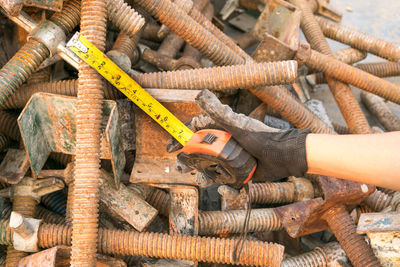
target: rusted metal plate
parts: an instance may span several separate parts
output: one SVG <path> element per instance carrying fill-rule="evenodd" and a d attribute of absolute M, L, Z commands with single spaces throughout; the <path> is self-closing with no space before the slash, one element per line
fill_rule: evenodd
<path fill-rule="evenodd" d="M 61 11 L 63 6 L 63 0 L 24 0 L 24 5 L 29 6 L 37 7 L 42 9 L 46 9 L 58 12 L 59 11 Z"/>
<path fill-rule="evenodd" d="M 361 201 L 375 190 L 374 186 L 367 185 L 326 176 L 318 176 L 316 179 L 322 191 L 323 198 L 320 197 L 306 201 L 294 203 L 290 205 L 282 206 L 275 209 L 277 214 L 288 233 L 292 237 L 297 237 L 321 231 L 327 229 L 328 226 L 324 218 L 324 214 L 332 208 L 340 204 L 346 205 L 350 209 L 361 202 Z"/>
<path fill-rule="evenodd" d="M 29 162 L 28 157 L 25 150 L 9 149 L 5 157 L 0 165 L 0 180 L 4 181 L 10 184 L 16 184 L 20 182 L 24 177 L 29 168 Z"/>
<path fill-rule="evenodd" d="M 292 5 L 280 0 L 275 0 L 273 1 L 268 1 L 268 3 L 261 14 L 253 30 L 254 34 L 261 42 L 257 48 L 253 56 L 254 59 L 259 62 L 265 61 L 266 62 L 270 61 L 285 60 L 293 58 L 299 46 L 299 30 L 301 13 Z"/>
<path fill-rule="evenodd" d="M 178 152 L 170 153 L 166 152 L 166 146 L 172 136 L 167 132 L 139 108 L 135 108 L 136 146 L 136 160 L 130 178 L 130 182 L 134 183 L 163 184 L 180 184 L 197 185 L 195 172 L 183 173 L 178 172 L 176 164 L 176 156 Z M 162 93 L 158 91 L 154 94 L 150 91 L 170 112 L 183 122 L 189 121 L 192 117 L 201 113 L 201 109 L 194 101 L 195 94 L 186 90 L 174 90 L 173 95 L 173 99 L 168 89 Z"/>
<path fill-rule="evenodd" d="M 39 267 L 44 266 L 48 267 L 63 266 L 69 266 L 70 262 L 70 258 L 71 248 L 67 246 L 56 246 L 52 248 L 41 251 L 21 259 L 18 265 L 20 267 Z"/>
<path fill-rule="evenodd" d="M 391 212 L 389 213 L 369 213 L 361 214 L 357 228 L 357 233 L 362 234 L 366 233 L 370 241 L 371 246 L 375 254 L 378 258 L 382 266 L 400 266 L 400 217 L 398 212 Z"/>
<path fill-rule="evenodd" d="M 59 95 L 43 93 L 38 93 L 32 96 L 18 118 L 18 122 L 25 148 L 28 154 L 29 161 L 34 176 L 36 177 L 39 173 L 51 152 L 60 152 L 66 154 L 75 154 L 75 140 L 76 127 L 75 123 L 76 97 L 63 96 Z M 125 163 L 125 155 L 119 137 L 118 114 L 115 101 L 103 101 L 103 116 L 101 124 L 101 159 L 110 159 L 113 166 L 115 185 L 118 186 L 123 170 Z"/>
<path fill-rule="evenodd" d="M 137 230 L 141 232 L 152 222 L 159 212 L 139 196 L 132 191 L 128 189 L 125 185 L 121 184 L 119 190 L 116 190 L 114 187 L 110 186 L 108 181 L 113 179 L 104 171 L 102 171 L 102 177 L 101 181 L 102 185 L 100 188 L 100 200 L 106 205 L 108 209 L 112 211 L 122 218 L 131 225 Z"/>

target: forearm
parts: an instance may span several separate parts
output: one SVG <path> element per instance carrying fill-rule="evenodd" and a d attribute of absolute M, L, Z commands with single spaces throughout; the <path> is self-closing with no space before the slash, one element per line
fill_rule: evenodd
<path fill-rule="evenodd" d="M 397 190 L 400 190 L 400 132 L 390 132 L 392 133 L 361 135 L 339 135 L 309 134 L 306 139 L 306 149 L 308 169 L 307 173 L 324 175 L 351 180 Z"/>

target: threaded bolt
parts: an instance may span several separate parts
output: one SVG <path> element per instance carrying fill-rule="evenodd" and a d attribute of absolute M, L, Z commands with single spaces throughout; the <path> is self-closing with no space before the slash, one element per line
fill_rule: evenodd
<path fill-rule="evenodd" d="M 147 0 L 136 0 L 135 2 L 142 6 L 146 11 L 150 13 L 162 23 L 172 30 L 188 43 L 200 51 L 217 65 L 233 65 L 240 64 L 244 61 L 243 58 L 237 56 L 234 51 L 227 47 L 211 33 L 190 17 L 182 10 L 168 0 L 157 1 Z M 193 14 L 196 10 L 192 9 L 191 14 Z M 209 48 L 212 43 L 213 49 Z M 202 18 L 202 13 L 198 12 Z M 191 34 L 195 32 L 197 34 Z"/>
<path fill-rule="evenodd" d="M 294 202 L 295 196 L 295 184 L 288 182 L 283 182 L 281 183 L 253 183 L 250 187 L 250 192 L 252 203 L 259 204 L 264 204 L 271 203 L 269 204 L 280 203 L 290 203 Z"/>
<path fill-rule="evenodd" d="M 306 63 L 309 67 L 317 69 L 323 72 L 327 75 L 339 80 L 353 85 L 359 88 L 380 96 L 398 104 L 400 103 L 400 87 L 396 85 L 385 80 L 379 78 L 361 70 L 338 61 L 331 57 L 320 53 L 313 50 L 311 50 L 311 55 Z"/>
<path fill-rule="evenodd" d="M 71 266 L 94 266 L 96 261 L 98 225 L 99 187 L 100 185 L 99 180 L 101 175 L 100 166 L 100 140 L 103 92 L 103 81 L 101 76 L 92 67 L 81 61 L 79 65 L 78 94 L 76 116 L 76 149 L 73 191 L 72 199 L 70 199 L 72 206 L 71 212 L 72 216 L 72 235 Z M 105 48 L 107 15 L 107 0 L 83 0 L 81 6 L 82 17 L 81 20 L 81 33 L 94 45 L 103 52 Z"/>
<path fill-rule="evenodd" d="M 356 67 L 375 76 L 380 77 L 384 77 L 399 76 L 400 74 L 400 63 L 394 62 L 376 62 L 374 63 L 369 63 L 357 64 Z"/>
<path fill-rule="evenodd" d="M 366 242 L 364 238 L 356 233 L 356 227 L 352 219 L 343 205 L 339 205 L 331 209 L 324 214 L 324 218 L 325 218 L 330 228 L 334 233 L 337 239 L 342 247 L 346 253 L 352 264 L 356 267 L 382 266 L 374 254 L 371 248 Z"/>
<path fill-rule="evenodd" d="M 205 211 L 199 212 L 199 234 L 202 235 L 229 234 L 242 232 L 246 214 L 246 210 L 234 210 L 232 211 Z M 284 229 L 277 215 L 275 214 L 274 209 L 252 209 L 249 221 L 248 228 L 249 232 L 277 231 Z"/>
<path fill-rule="evenodd" d="M 373 211 L 379 212 L 386 208 L 390 206 L 392 200 L 392 196 L 389 195 L 379 190 L 375 190 L 375 192 L 374 192 L 366 198 L 365 198 L 363 202 L 369 206 Z"/>
<path fill-rule="evenodd" d="M 393 61 L 400 61 L 400 48 L 397 46 L 391 43 L 361 32 L 355 29 L 338 24 L 333 22 L 329 20 L 318 16 L 316 19 L 320 26 L 322 30 L 324 35 L 332 39 L 349 45 L 360 50 L 365 51 L 386 59 Z"/>
<path fill-rule="evenodd" d="M 350 132 L 347 126 L 342 125 L 336 122 L 332 121 L 332 124 L 335 130 L 338 134 L 350 134 Z"/>
<path fill-rule="evenodd" d="M 8 97 L 10 97 L 30 76 L 50 54 L 50 52 L 46 46 L 40 42 L 34 39 L 27 42 L 3 67 L 0 71 L 0 95 L 0 105 L 4 103 Z M 78 1 L 74 0 L 72 1 L 68 1 L 61 12 L 57 12 L 49 19 L 59 26 L 67 33 L 73 29 L 79 23 L 79 10 L 76 5 Z"/>
<path fill-rule="evenodd" d="M 0 104 L 4 103 L 29 77 L 33 71 L 37 69 L 39 66 L 50 54 L 49 50 L 41 43 L 35 40 L 28 41 L 24 46 L 23 45 L 20 49 L 3 67 L 0 71 L 0 86 L 2 89 L 0 92 Z"/>
<path fill-rule="evenodd" d="M 207 88 L 211 90 L 217 90 L 234 89 L 252 87 L 256 87 L 266 85 L 290 84 L 295 81 L 297 74 L 297 63 L 294 61 L 280 61 L 282 62 L 260 63 L 231 66 L 218 67 L 168 72 L 160 72 L 140 74 L 136 75 L 135 80 L 144 87 L 172 89 L 174 88 L 195 89 Z"/>
<path fill-rule="evenodd" d="M 353 48 L 346 48 L 334 52 L 333 55 L 336 59 L 350 65 L 354 65 L 353 64 L 358 62 L 361 61 L 367 57 L 367 53 L 364 52 Z"/>
<path fill-rule="evenodd" d="M 1 109 L 6 109 L 23 108 L 32 95 L 38 92 L 45 92 L 54 94 L 58 94 L 70 96 L 77 96 L 78 80 L 64 80 L 62 81 L 40 83 L 32 85 L 23 86 L 14 94 L 2 105 L 0 105 Z M 118 90 L 108 83 L 103 87 L 104 93 L 104 97 L 107 99 L 113 99 L 113 100 L 122 98 L 123 94 Z"/>
<path fill-rule="evenodd" d="M 305 266 L 310 267 L 328 267 L 324 253 L 320 248 L 318 248 L 310 252 L 293 257 L 286 259 L 282 262 L 282 267 L 301 267 Z"/>
<path fill-rule="evenodd" d="M 145 19 L 133 9 L 126 3 L 122 0 L 107 0 L 108 17 L 120 30 L 125 32 L 129 37 L 133 38 L 136 33 L 143 27 L 145 23 Z"/>
<path fill-rule="evenodd" d="M 146 197 L 146 201 L 155 208 L 159 211 L 159 213 L 165 216 L 169 216 L 170 202 L 170 195 L 162 190 L 158 189 L 155 189 Z"/>
<path fill-rule="evenodd" d="M 42 219 L 44 222 L 54 224 L 61 224 L 65 223 L 65 218 L 58 214 L 50 211 L 46 209 L 39 205 L 36 209 L 36 216 L 34 217 Z"/>
<path fill-rule="evenodd" d="M 234 262 L 233 257 L 233 251 L 238 240 L 178 235 L 171 235 L 155 233 L 140 233 L 131 231 L 111 230 L 99 228 L 99 234 L 98 245 L 100 253 L 152 257 L 196 261 L 257 266 L 280 266 L 283 255 L 284 247 L 277 244 L 246 240 L 244 243 L 242 252 L 238 262 Z M 39 246 L 43 248 L 59 245 L 71 245 L 71 227 L 64 225 L 56 225 L 43 223 L 39 228 L 38 236 L 39 242 Z"/>
<path fill-rule="evenodd" d="M 51 72 L 49 67 L 42 69 L 31 74 L 31 75 L 27 81 L 26 83 L 29 85 L 30 85 L 43 82 L 49 82 L 50 80 Z"/>
<path fill-rule="evenodd" d="M 0 152 L 2 152 L 6 149 L 8 148 L 11 143 L 11 139 L 4 134 L 0 132 Z"/>
<path fill-rule="evenodd" d="M 382 124 L 386 130 L 391 131 L 400 131 L 400 118 L 395 115 L 390 109 L 383 99 L 378 96 L 365 92 L 361 92 L 361 99 L 364 104 L 368 109 L 378 120 Z"/>
<path fill-rule="evenodd" d="M 348 85 L 335 80 L 327 76 L 326 79 L 337 104 L 349 128 L 352 133 L 372 133 L 372 132 L 367 120 L 349 86 Z M 291 0 L 302 11 L 301 20 L 301 27 L 305 36 L 312 48 L 326 55 L 331 55 L 332 53 L 328 44 L 320 28 L 308 3 L 304 0 Z"/>

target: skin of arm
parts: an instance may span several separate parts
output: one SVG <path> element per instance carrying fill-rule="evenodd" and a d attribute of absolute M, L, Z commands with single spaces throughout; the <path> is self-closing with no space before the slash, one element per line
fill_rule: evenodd
<path fill-rule="evenodd" d="M 394 132 L 378 134 L 354 135 L 339 135 L 311 134 L 307 135 L 306 142 L 306 150 L 308 169 L 307 173 L 325 175 L 359 182 L 396 190 L 400 190 L 400 131 Z"/>

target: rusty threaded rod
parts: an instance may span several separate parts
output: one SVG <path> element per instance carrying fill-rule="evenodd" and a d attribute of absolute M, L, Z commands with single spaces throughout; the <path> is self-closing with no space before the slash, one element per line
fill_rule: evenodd
<path fill-rule="evenodd" d="M 233 252 L 238 239 L 228 239 L 179 235 L 172 235 L 156 233 L 140 233 L 132 231 L 113 230 L 100 228 L 98 244 L 99 252 L 107 254 L 140 256 L 197 261 L 256 266 L 267 266 L 276 267 L 280 266 L 283 257 L 284 247 L 278 244 L 247 240 L 243 243 L 243 250 L 237 262 L 233 261 Z M 67 225 L 59 225 L 43 223 L 39 226 L 38 237 L 38 246 L 42 248 L 49 248 L 58 245 L 71 245 L 71 236 L 72 228 Z M 12 244 L 11 230 L 8 226 L 8 221 L 0 220 L 0 244 L 7 245 Z"/>
<path fill-rule="evenodd" d="M 162 190 L 156 188 L 146 197 L 146 201 L 155 208 L 159 211 L 159 213 L 163 215 L 168 217 L 169 216 L 170 202 L 170 195 Z"/>
<path fill-rule="evenodd" d="M 356 134 L 365 133 L 373 133 L 364 114 L 349 86 L 334 79 L 327 75 L 326 79 L 336 102 L 351 132 Z M 308 3 L 306 0 L 291 0 L 301 11 L 301 28 L 307 40 L 313 49 L 327 55 L 331 55 L 332 52 L 320 28 Z"/>
<path fill-rule="evenodd" d="M 101 76 L 91 67 L 81 60 L 79 66 L 79 70 L 76 119 L 76 150 L 74 174 L 73 194 L 71 199 L 72 229 L 72 233 L 71 266 L 94 266 L 96 262 L 96 258 L 98 234 L 98 216 L 100 176 L 100 140 L 102 111 L 103 89 L 103 81 Z M 107 16 L 107 0 L 83 0 L 81 6 L 82 13 L 81 24 L 81 33 L 94 45 L 103 52 L 105 48 Z"/>
<path fill-rule="evenodd" d="M 399 76 L 400 74 L 400 63 L 394 62 L 376 62 L 372 63 L 366 63 L 358 64 L 354 67 L 356 67 L 375 76 L 380 77 L 384 77 Z"/>
<path fill-rule="evenodd" d="M 375 62 L 373 63 L 363 63 L 355 65 L 355 67 L 359 69 L 381 78 L 387 77 L 398 76 L 400 75 L 400 63 L 394 62 Z M 326 83 L 326 80 L 324 74 L 320 72 L 321 73 L 316 73 L 314 78 L 315 82 L 315 84 L 321 84 Z"/>
<path fill-rule="evenodd" d="M 329 38 L 349 45 L 360 50 L 365 51 L 386 59 L 393 61 L 400 61 L 400 48 L 394 44 L 361 32 L 355 29 L 335 23 L 327 19 L 317 16 L 315 17 L 320 26 L 322 30 L 324 35 Z"/>
<path fill-rule="evenodd" d="M 328 267 L 324 252 L 319 248 L 318 248 L 306 253 L 296 256 L 288 258 L 282 261 L 282 267 L 305 267 L 303 266 L 312 267 Z"/>
<path fill-rule="evenodd" d="M 228 234 L 235 233 L 241 233 L 245 219 L 246 214 L 246 210 L 232 210 L 230 211 L 203 211 L 199 212 L 199 234 L 202 235 Z M 284 229 L 278 217 L 273 209 L 267 209 L 252 209 L 248 225 L 248 232 L 278 231 Z"/>
<path fill-rule="evenodd" d="M 366 198 L 365 198 L 363 202 L 374 211 L 379 212 L 388 207 L 389 207 L 393 198 L 392 196 L 385 193 L 379 190 L 375 190 L 375 192 L 374 192 Z"/>
<path fill-rule="evenodd" d="M 280 183 L 252 183 L 250 187 L 250 191 L 252 203 L 259 204 L 264 204 L 285 203 L 290 203 L 294 202 L 295 196 L 295 191 L 296 189 L 294 183 L 288 182 L 282 182 Z"/>
<path fill-rule="evenodd" d="M 17 117 L 14 116 L 8 113 L 9 112 L 0 111 L 0 132 L 3 133 L 13 140 L 19 141 L 21 138 L 19 129 L 17 121 Z"/>
<path fill-rule="evenodd" d="M 0 109 L 8 109 L 23 108 L 32 95 L 38 92 L 45 92 L 55 94 L 65 95 L 70 96 L 76 96 L 78 89 L 78 80 L 64 80 L 62 81 L 40 83 L 32 85 L 24 85 L 18 90 L 2 105 L 0 105 Z M 123 94 L 119 90 L 115 88 L 110 84 L 106 83 L 103 88 L 104 94 L 104 98 L 113 100 L 123 98 Z"/>
<path fill-rule="evenodd" d="M 136 33 L 143 27 L 145 23 L 145 19 L 126 3 L 122 0 L 106 0 L 107 4 L 107 16 L 117 28 L 126 33 L 129 37 L 133 38 Z"/>
<path fill-rule="evenodd" d="M 289 84 L 293 83 L 297 76 L 297 61 L 279 61 L 281 62 L 259 63 L 241 65 L 206 68 L 166 72 L 159 72 L 139 74 L 135 76 L 135 80 L 144 87 L 153 88 L 176 89 L 198 89 L 207 88 L 211 90 L 242 89 L 249 87 L 255 87 L 268 85 Z"/>
<path fill-rule="evenodd" d="M 233 252 L 235 245 L 238 240 L 178 235 L 171 235 L 155 233 L 140 233 L 132 231 L 110 230 L 100 228 L 98 245 L 100 253 L 151 257 L 198 261 L 234 264 L 233 256 Z M 284 246 L 276 244 L 246 240 L 240 258 L 236 264 L 256 266 L 280 266 L 283 255 Z M 71 227 L 60 225 L 42 224 L 39 229 L 39 247 L 51 247 L 58 244 L 70 245 L 70 239 Z"/>
<path fill-rule="evenodd" d="M 282 263 L 282 267 L 301 267 L 305 266 L 310 267 L 326 267 L 337 266 L 342 265 L 339 263 L 347 263 L 348 261 L 346 254 L 338 242 L 331 242 L 326 244 L 325 244 L 320 247 L 316 247 L 313 251 L 286 259 Z"/>
<path fill-rule="evenodd" d="M 339 205 L 326 212 L 324 216 L 331 230 L 332 230 L 343 249 L 346 253 L 352 264 L 356 267 L 372 267 L 381 266 L 381 265 L 373 252 L 371 247 L 367 244 L 365 240 L 362 236 L 357 234 L 356 229 L 354 222 L 349 214 L 343 205 Z"/>
<path fill-rule="evenodd" d="M 378 96 L 371 94 L 367 92 L 363 91 L 361 94 L 361 99 L 364 104 L 367 108 L 378 120 L 382 124 L 386 130 L 391 131 L 400 131 L 400 118 L 395 115 L 390 109 L 383 99 Z"/>
<path fill-rule="evenodd" d="M 325 55 L 313 50 L 311 50 L 310 58 L 306 62 L 307 65 L 312 68 L 317 69 L 325 74 L 343 82 L 351 84 L 359 88 L 377 95 L 396 103 L 400 105 L 400 87 L 390 82 L 379 78 L 357 68 L 350 66 L 335 59 L 329 56 Z"/>
<path fill-rule="evenodd" d="M 45 59 L 49 57 L 50 52 L 46 46 L 40 42 L 34 39 L 31 39 L 23 46 L 17 52 L 3 67 L 0 71 L 0 105 L 4 103 L 29 77 L 40 65 Z M 74 0 L 65 3 L 62 12 L 56 12 L 49 20 L 53 22 L 64 30 L 66 34 L 74 28 L 78 24 L 80 15 L 79 8 L 76 8 L 78 1 Z"/>
<path fill-rule="evenodd" d="M 172 30 L 188 43 L 197 49 L 217 64 L 222 65 L 243 64 L 247 61 L 252 62 L 252 58 L 242 50 L 228 37 L 218 30 L 219 35 L 216 37 L 203 28 L 175 6 L 168 0 L 162 0 L 155 2 L 151 0 L 134 0 L 140 5 Z M 300 129 L 309 129 L 317 133 L 334 133 L 334 131 L 301 103 L 294 98 L 286 88 L 281 86 L 273 86 L 269 87 L 256 89 L 248 89 L 251 93 L 255 95 Z M 234 51 L 222 44 L 221 39 L 226 39 L 233 43 Z M 211 23 L 199 12 L 196 13 L 192 8 L 192 15 L 199 13 L 199 18 L 204 18 L 204 23 Z M 196 31 L 196 35 L 190 34 Z"/>

